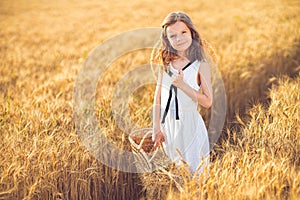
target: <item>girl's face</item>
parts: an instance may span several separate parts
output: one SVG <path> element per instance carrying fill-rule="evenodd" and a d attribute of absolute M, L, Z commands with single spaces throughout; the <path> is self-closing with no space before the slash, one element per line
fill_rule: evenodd
<path fill-rule="evenodd" d="M 190 46 L 192 43 L 192 38 L 190 29 L 187 27 L 185 23 L 181 21 L 177 21 L 177 22 L 173 24 L 168 26 L 166 30 L 167 36 L 168 39 L 171 45 L 178 53 L 179 54 L 185 55 L 186 51 Z"/>

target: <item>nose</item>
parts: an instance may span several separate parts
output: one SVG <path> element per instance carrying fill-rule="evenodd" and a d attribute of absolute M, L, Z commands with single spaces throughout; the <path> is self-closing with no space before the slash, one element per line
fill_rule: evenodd
<path fill-rule="evenodd" d="M 176 38 L 177 42 L 181 40 L 182 37 L 179 33 Z"/>

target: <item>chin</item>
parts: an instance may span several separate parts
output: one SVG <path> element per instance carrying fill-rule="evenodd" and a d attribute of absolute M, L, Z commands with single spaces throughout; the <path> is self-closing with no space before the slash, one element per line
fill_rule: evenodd
<path fill-rule="evenodd" d="M 183 49 L 182 47 L 180 48 L 175 49 L 179 52 L 182 52 L 187 50 L 189 48 L 184 47 Z"/>
<path fill-rule="evenodd" d="M 181 52 L 184 51 L 189 50 L 187 49 L 191 46 L 184 45 L 184 46 L 177 47 L 177 49 L 176 50 Z"/>

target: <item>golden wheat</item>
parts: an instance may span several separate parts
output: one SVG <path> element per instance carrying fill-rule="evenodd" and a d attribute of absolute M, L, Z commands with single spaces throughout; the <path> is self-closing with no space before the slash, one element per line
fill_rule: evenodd
<path fill-rule="evenodd" d="M 137 199 L 141 198 L 192 199 L 202 198 L 211 199 L 296 199 L 300 197 L 299 146 L 299 79 L 282 81 L 279 77 L 284 74 L 294 77 L 298 75 L 299 70 L 300 34 L 299 5 L 298 1 L 281 1 L 269 0 L 257 2 L 232 0 L 224 2 L 219 0 L 207 1 L 194 0 L 184 4 L 178 1 L 164 2 L 154 0 L 125 2 L 113 0 L 109 2 L 86 1 L 15 1 L 1 0 L 0 5 L 0 53 L 0 153 L 0 199 Z M 210 178 L 204 181 L 204 176 L 191 178 L 184 169 L 170 168 L 170 171 L 159 171 L 149 174 L 133 174 L 117 171 L 102 164 L 87 151 L 76 133 L 73 120 L 73 109 L 72 98 L 77 72 L 91 50 L 105 40 L 120 32 L 141 27 L 157 27 L 168 13 L 175 10 L 183 10 L 191 16 L 202 37 L 214 46 L 219 57 L 218 66 L 224 79 L 228 100 L 227 136 L 214 148 L 210 169 Z M 151 50 L 142 50 L 124 55 L 117 60 L 106 70 L 98 84 L 96 103 L 96 111 L 100 126 L 108 138 L 116 142 L 119 147 L 129 150 L 130 146 L 123 133 L 117 126 L 111 111 L 111 101 L 115 85 L 125 73 L 137 66 L 149 63 Z M 134 92 L 129 103 L 131 119 L 141 127 L 151 126 L 151 107 L 153 99 L 154 85 L 146 85 Z M 244 111 L 257 101 L 268 103 L 268 107 L 257 105 L 248 112 Z M 231 128 L 231 123 L 238 123 L 241 128 L 238 132 Z M 178 191 L 175 183 L 179 184 L 183 191 Z M 242 115 L 234 121 L 237 111 Z M 278 84 L 268 94 L 272 84 Z M 115 162 L 120 159 L 116 155 Z"/>

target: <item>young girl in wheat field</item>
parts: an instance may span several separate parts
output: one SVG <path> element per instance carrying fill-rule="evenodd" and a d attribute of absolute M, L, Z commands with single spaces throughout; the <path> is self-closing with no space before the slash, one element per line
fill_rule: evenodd
<path fill-rule="evenodd" d="M 203 47 L 204 43 L 188 15 L 182 12 L 171 12 L 164 20 L 162 25 L 161 42 L 161 48 L 155 57 L 160 59 L 163 65 L 163 70 L 159 73 L 157 85 L 155 93 L 153 115 L 153 134 L 154 146 L 157 147 L 162 144 L 167 155 L 173 162 L 180 164 L 182 159 L 186 162 L 190 169 L 194 173 L 201 162 L 202 164 L 198 172 L 201 172 L 205 166 L 209 165 L 209 141 L 206 127 L 202 118 L 197 109 L 198 104 L 208 109 L 213 103 L 210 67 L 206 60 Z"/>

